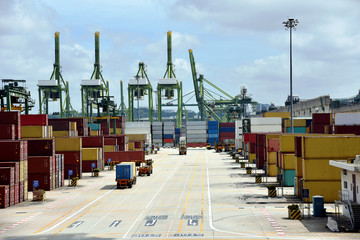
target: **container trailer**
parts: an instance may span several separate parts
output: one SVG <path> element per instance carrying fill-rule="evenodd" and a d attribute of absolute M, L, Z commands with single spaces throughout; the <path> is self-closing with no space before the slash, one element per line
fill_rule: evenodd
<path fill-rule="evenodd" d="M 132 163 L 125 163 L 125 162 L 116 165 L 116 176 L 115 180 L 117 183 L 117 189 L 129 187 L 127 188 L 132 188 L 132 186 L 136 184 L 136 170 L 135 163 L 131 162 Z"/>

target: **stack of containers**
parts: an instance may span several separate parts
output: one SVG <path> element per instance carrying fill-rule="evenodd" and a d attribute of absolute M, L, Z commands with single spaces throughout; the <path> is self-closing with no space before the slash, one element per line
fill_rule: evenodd
<path fill-rule="evenodd" d="M 344 134 L 348 133 L 351 134 L 360 135 L 360 113 L 336 113 L 335 116 L 335 127 L 334 129 L 336 134 Z"/>
<path fill-rule="evenodd" d="M 179 144 L 179 142 L 181 134 L 181 128 L 175 128 L 175 135 L 174 144 L 175 146 Z"/>
<path fill-rule="evenodd" d="M 60 122 L 58 118 L 55 122 L 54 119 L 49 119 L 49 125 L 51 125 L 53 129 L 53 136 L 56 137 L 74 137 L 78 136 L 76 122 L 70 122 L 66 120 Z"/>
<path fill-rule="evenodd" d="M 186 124 L 186 130 L 187 146 L 190 147 L 204 147 L 206 146 L 207 138 L 207 121 L 187 121 Z"/>
<path fill-rule="evenodd" d="M 144 150 L 145 147 L 148 141 L 149 134 L 127 134 L 128 138 L 128 146 L 129 150 L 134 151 L 140 151 Z"/>
<path fill-rule="evenodd" d="M 250 122 L 251 128 L 251 133 L 281 133 L 282 131 L 282 118 L 280 117 L 266 117 L 264 118 L 251 118 Z"/>
<path fill-rule="evenodd" d="M 115 121 L 116 135 L 120 135 L 123 134 L 123 130 L 125 126 L 126 118 L 125 116 L 119 116 Z M 110 120 L 110 134 L 115 134 L 114 131 L 114 120 Z"/>
<path fill-rule="evenodd" d="M 280 151 L 280 135 L 276 134 L 267 134 L 266 137 L 266 147 L 267 151 L 266 156 L 266 173 L 268 177 L 276 177 L 278 173 L 277 162 L 277 152 Z"/>
<path fill-rule="evenodd" d="M 31 115 L 20 115 L 21 123 L 21 137 L 24 138 L 49 138 L 53 137 L 52 129 L 52 125 L 48 125 L 48 115 L 46 114 L 35 114 Z"/>
<path fill-rule="evenodd" d="M 15 189 L 15 171 L 14 167 L 0 167 L 0 195 L 1 197 L 0 202 L 0 206 L 1 208 L 5 208 L 13 205 L 18 203 L 18 200 L 16 203 L 15 196 L 16 196 Z M 19 195 L 17 195 L 18 199 Z"/>
<path fill-rule="evenodd" d="M 295 172 L 296 159 L 295 152 L 295 136 L 297 135 L 287 134 L 289 135 L 284 134 L 280 136 L 280 151 L 278 151 L 277 160 L 277 165 L 282 175 L 282 182 L 283 186 L 288 186 L 286 187 L 294 186 L 294 179 L 296 175 Z"/>
<path fill-rule="evenodd" d="M 106 151 L 107 152 L 111 152 L 118 151 L 118 147 L 117 140 L 116 138 L 104 138 L 104 155 Z M 106 161 L 105 157 L 104 160 Z"/>
<path fill-rule="evenodd" d="M 312 197 L 315 195 L 322 195 L 325 202 L 333 202 L 338 199 L 338 193 L 341 188 L 341 169 L 329 165 L 329 160 L 344 160 L 354 158 L 355 156 L 360 154 L 360 137 L 342 136 L 320 136 L 316 137 L 302 136 L 299 142 L 297 138 L 296 151 L 296 156 L 300 156 L 302 159 L 302 178 L 299 184 L 299 193 L 303 189 L 309 189 L 310 194 L 310 198 L 305 201 L 312 201 Z"/>
<path fill-rule="evenodd" d="M 134 134 L 145 134 L 146 136 L 144 142 L 145 140 L 145 147 L 151 146 L 151 127 L 150 122 L 126 122 L 125 125 L 124 133 L 127 135 Z"/>
<path fill-rule="evenodd" d="M 222 142 L 226 144 L 235 144 L 235 122 L 231 122 L 233 123 L 219 123 L 219 142 Z"/>
<path fill-rule="evenodd" d="M 88 123 L 88 126 L 90 129 L 89 135 L 92 136 L 97 136 L 101 135 L 100 132 L 101 128 L 101 124 L 97 123 Z"/>
<path fill-rule="evenodd" d="M 307 119 L 304 118 L 300 119 L 294 118 L 293 121 L 293 125 L 294 133 L 310 133 L 310 129 L 311 128 L 307 127 Z M 283 132 L 287 133 L 291 133 L 291 119 L 285 119 L 283 120 L 284 126 L 284 130 Z"/>
<path fill-rule="evenodd" d="M 151 126 L 152 126 L 152 141 L 154 145 L 155 146 L 162 147 L 163 145 L 163 122 L 153 122 Z"/>
<path fill-rule="evenodd" d="M 0 182 L 0 208 L 4 208 L 25 200 L 27 200 L 28 196 L 27 186 L 28 182 L 27 169 L 27 141 L 19 141 L 21 135 L 20 112 L 15 111 L 13 112 L 0 112 L 0 167 L 10 168 L 14 168 L 14 184 L 10 183 L 2 186 Z M 5 178 L 10 179 L 12 174 L 10 170 L 3 170 L 3 173 L 0 173 L 0 178 Z"/>
<path fill-rule="evenodd" d="M 182 123 L 181 126 L 180 133 L 181 137 L 186 137 L 186 123 Z"/>
<path fill-rule="evenodd" d="M 75 129 L 77 130 L 77 134 L 73 134 L 72 132 L 69 136 L 75 136 L 73 137 L 80 136 L 88 136 L 88 118 L 82 117 L 84 118 L 81 117 L 77 118 L 69 118 L 53 119 L 49 119 L 49 124 L 51 125 L 55 124 L 59 122 L 75 122 L 76 124 L 76 125 Z M 75 131 L 74 128 L 75 124 L 72 124 L 71 127 L 71 131 Z"/>
<path fill-rule="evenodd" d="M 105 169 L 104 168 L 104 137 L 102 136 L 90 136 L 86 137 L 82 137 L 82 172 L 92 172 L 93 167 L 94 168 L 98 168 L 101 170 Z"/>
<path fill-rule="evenodd" d="M 244 137 L 245 151 L 246 152 L 245 157 L 247 157 L 250 163 L 253 163 L 256 159 L 256 134 L 252 133 L 244 133 Z"/>
<path fill-rule="evenodd" d="M 329 130 L 332 123 L 332 114 L 330 113 L 316 113 L 312 114 L 312 122 L 311 129 L 312 133 L 328 133 L 327 129 L 328 130 Z"/>
<path fill-rule="evenodd" d="M 164 147 L 170 147 L 174 146 L 174 141 L 175 127 L 175 123 L 173 122 L 164 122 L 163 127 L 163 135 Z"/>
<path fill-rule="evenodd" d="M 76 177 L 81 178 L 82 176 L 82 138 L 80 137 L 74 137 L 70 138 L 56 138 L 55 141 L 55 150 L 56 154 L 63 154 L 64 156 L 64 176 L 66 179 L 69 178 L 68 172 L 70 169 L 73 173 L 74 174 L 69 177 Z"/>
<path fill-rule="evenodd" d="M 235 123 L 235 145 L 236 149 L 241 149 L 239 148 L 243 149 L 244 148 L 243 143 L 243 135 L 242 120 L 236 120 Z"/>
<path fill-rule="evenodd" d="M 128 151 L 128 142 L 129 144 L 128 136 L 126 135 L 105 135 L 104 138 L 104 145 L 114 145 L 115 143 L 115 147 L 114 151 Z M 105 160 L 108 160 L 106 159 L 108 158 L 104 157 Z"/>
<path fill-rule="evenodd" d="M 213 146 L 215 145 L 215 141 L 217 144 L 219 141 L 219 125 L 218 121 L 208 121 L 208 140 L 207 142 Z"/>

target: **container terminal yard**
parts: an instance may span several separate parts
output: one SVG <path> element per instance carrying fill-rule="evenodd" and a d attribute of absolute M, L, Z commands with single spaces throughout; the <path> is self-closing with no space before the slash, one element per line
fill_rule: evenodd
<path fill-rule="evenodd" d="M 23 80 L 3 79 L 0 97 L 0 234 L 0 239 L 359 239 L 360 221 L 360 114 L 357 110 L 358 96 L 349 101 L 331 100 L 324 96 L 304 102 L 295 100 L 292 95 L 284 108 L 273 108 L 253 114 L 249 113 L 259 104 L 249 96 L 247 87 L 242 87 L 240 95 L 232 96 L 197 72 L 192 49 L 188 50 L 196 103 L 185 102 L 181 82 L 176 78 L 172 61 L 172 31 L 167 33 L 167 69 L 154 90 L 147 76 L 145 64 L 140 62 L 136 76 L 128 82 L 128 106 L 125 105 L 122 80 L 120 95 L 121 102 L 118 107 L 109 92 L 110 84 L 103 79 L 100 62 L 100 32 L 95 32 L 95 61 L 91 79 L 81 80 L 81 114 L 73 109 L 69 94 L 69 84 L 61 75 L 59 33 L 55 32 L 55 61 L 50 79 L 37 81 L 39 114 L 29 114 L 35 103 Z M 148 116 L 144 119 L 139 117 L 139 100 L 148 99 Z M 176 107 L 176 115 L 172 120 L 163 116 L 162 107 Z M 190 119 L 186 107 L 198 107 L 200 117 Z M 50 114 L 49 102 L 59 102 L 58 114 Z M 345 106 L 352 106 L 351 111 L 338 110 Z M 156 112 L 153 108 L 154 97 L 157 103 Z"/>

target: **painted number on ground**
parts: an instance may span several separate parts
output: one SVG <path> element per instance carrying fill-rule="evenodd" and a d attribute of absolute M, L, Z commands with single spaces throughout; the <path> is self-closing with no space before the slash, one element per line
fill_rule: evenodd
<path fill-rule="evenodd" d="M 115 220 L 111 225 L 110 223 L 109 227 L 117 227 L 121 222 L 121 220 Z"/>
<path fill-rule="evenodd" d="M 200 215 L 183 215 L 182 214 L 181 219 L 202 219 L 202 216 Z"/>
<path fill-rule="evenodd" d="M 188 226 L 198 226 L 198 220 L 196 219 L 189 219 L 188 222 Z"/>
<path fill-rule="evenodd" d="M 151 220 L 147 220 L 145 224 L 145 226 L 154 226 L 156 224 L 157 220 L 155 219 L 149 219 Z"/>
<path fill-rule="evenodd" d="M 162 235 L 160 234 L 135 234 L 131 236 L 133 237 L 140 238 L 144 238 L 149 237 L 147 238 L 154 237 L 159 237 Z"/>
<path fill-rule="evenodd" d="M 146 215 L 145 220 L 166 220 L 168 217 L 168 215 L 159 215 L 157 216 L 147 216 Z"/>
<path fill-rule="evenodd" d="M 67 227 L 70 228 L 75 228 L 79 227 L 83 222 L 84 224 L 84 221 L 76 221 L 69 226 Z"/>
<path fill-rule="evenodd" d="M 187 233 L 181 234 L 177 233 L 179 234 L 174 234 L 174 237 L 203 237 L 204 235 L 205 234 L 200 234 L 196 233 L 192 234 L 193 233 Z"/>

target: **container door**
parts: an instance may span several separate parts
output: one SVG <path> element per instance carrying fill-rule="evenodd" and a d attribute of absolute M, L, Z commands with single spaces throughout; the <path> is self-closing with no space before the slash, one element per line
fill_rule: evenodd
<path fill-rule="evenodd" d="M 356 186 L 356 175 L 354 174 L 352 174 L 352 178 L 353 192 L 353 201 L 356 202 L 357 202 Z"/>

